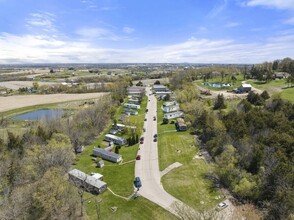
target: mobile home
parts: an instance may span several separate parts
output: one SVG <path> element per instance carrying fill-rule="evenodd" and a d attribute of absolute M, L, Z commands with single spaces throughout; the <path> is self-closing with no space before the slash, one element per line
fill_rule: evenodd
<path fill-rule="evenodd" d="M 102 148 L 94 148 L 93 153 L 93 155 L 97 157 L 101 157 L 103 159 L 113 162 L 117 163 L 121 161 L 122 160 L 122 156 L 118 154 L 108 151 Z"/>

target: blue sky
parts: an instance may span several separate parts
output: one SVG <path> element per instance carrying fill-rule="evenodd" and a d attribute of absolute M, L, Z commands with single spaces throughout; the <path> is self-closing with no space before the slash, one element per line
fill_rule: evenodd
<path fill-rule="evenodd" d="M 133 63 L 148 62 L 167 62 L 176 63 L 180 62 L 203 63 L 256 63 L 289 57 L 294 58 L 294 0 L 152 0 L 0 0 L 0 64 L 13 63 L 112 63 L 129 62 Z"/>

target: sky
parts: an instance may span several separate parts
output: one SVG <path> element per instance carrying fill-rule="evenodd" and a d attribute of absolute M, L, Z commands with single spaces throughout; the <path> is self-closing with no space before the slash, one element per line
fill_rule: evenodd
<path fill-rule="evenodd" d="M 184 63 L 259 63 L 287 57 L 294 58 L 294 0 L 0 0 L 0 64 L 45 63 Z"/>

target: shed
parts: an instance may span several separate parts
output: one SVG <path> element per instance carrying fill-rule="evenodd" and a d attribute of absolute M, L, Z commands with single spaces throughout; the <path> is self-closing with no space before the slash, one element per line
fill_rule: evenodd
<path fill-rule="evenodd" d="M 250 84 L 242 84 L 241 87 L 238 88 L 238 89 L 240 92 L 245 93 L 246 92 L 247 93 L 251 91 L 252 87 Z"/>
<path fill-rule="evenodd" d="M 103 160 L 101 160 L 97 162 L 97 167 L 100 168 L 104 167 L 104 165 L 105 165 Z"/>
<path fill-rule="evenodd" d="M 178 118 L 176 124 L 177 130 L 180 131 L 186 131 L 187 129 L 187 124 L 186 126 L 185 122 L 183 118 Z"/>
<path fill-rule="evenodd" d="M 93 153 L 93 155 L 97 157 L 101 157 L 101 158 L 109 161 L 114 162 L 116 163 L 121 161 L 122 160 L 122 156 L 118 154 L 108 151 L 102 148 L 94 148 Z"/>

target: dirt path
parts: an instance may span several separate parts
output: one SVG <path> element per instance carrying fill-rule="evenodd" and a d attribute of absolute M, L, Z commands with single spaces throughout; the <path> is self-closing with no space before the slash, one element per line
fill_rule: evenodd
<path fill-rule="evenodd" d="M 0 97 L 0 112 L 8 111 L 14 109 L 31 106 L 42 104 L 46 104 L 62 102 L 79 100 L 88 99 L 98 98 L 108 93 L 84 93 L 82 94 L 61 94 L 39 95 L 20 95 L 14 96 Z"/>

